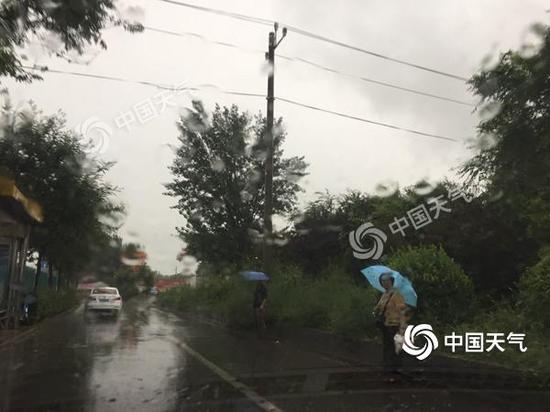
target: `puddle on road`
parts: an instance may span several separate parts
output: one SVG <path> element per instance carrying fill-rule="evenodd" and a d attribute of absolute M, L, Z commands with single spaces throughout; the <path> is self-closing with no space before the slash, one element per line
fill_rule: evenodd
<path fill-rule="evenodd" d="M 170 326 L 165 323 L 154 312 L 140 311 L 134 312 L 130 310 L 122 313 L 119 319 L 101 319 L 88 324 L 86 332 L 89 348 L 93 353 L 93 360 L 88 384 L 91 398 L 92 410 L 101 411 L 119 411 L 123 404 L 125 409 L 134 410 L 143 410 L 146 403 L 156 410 L 173 410 L 177 396 L 174 386 L 173 377 L 177 374 L 177 370 L 185 366 L 185 359 L 171 343 L 162 339 L 162 335 L 170 332 Z"/>

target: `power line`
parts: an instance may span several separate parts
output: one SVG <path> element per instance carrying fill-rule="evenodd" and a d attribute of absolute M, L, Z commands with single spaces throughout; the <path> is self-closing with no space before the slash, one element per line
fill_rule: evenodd
<path fill-rule="evenodd" d="M 200 84 L 195 87 L 175 86 L 147 81 L 136 80 L 113 76 L 92 74 L 88 73 L 52 69 L 45 67 L 22 66 L 23 68 L 46 73 L 61 74 L 79 77 L 113 81 L 125 83 L 142 85 L 170 91 L 203 91 L 207 89 L 214 89 L 219 92 L 225 94 L 250 97 L 257 97 L 264 98 L 265 94 L 252 93 L 228 90 L 224 90 L 212 84 Z"/>
<path fill-rule="evenodd" d="M 212 84 L 202 84 L 192 87 L 182 86 L 176 87 L 158 83 L 128 79 L 120 77 L 92 74 L 79 72 L 58 70 L 45 68 L 40 68 L 29 66 L 23 68 L 40 71 L 44 73 L 62 74 L 80 77 L 129 83 L 143 85 L 173 91 L 203 91 L 207 89 L 213 89 L 218 92 L 224 94 L 249 97 L 261 98 L 265 98 L 265 95 L 260 93 L 253 93 L 222 89 Z M 379 126 L 423 136 L 440 139 L 448 141 L 459 142 L 455 138 L 429 133 L 372 120 L 326 109 L 289 99 L 277 97 L 276 100 L 309 109 L 345 118 Z"/>
<path fill-rule="evenodd" d="M 471 107 L 475 107 L 475 105 L 471 103 L 447 97 L 400 86 L 366 77 L 348 73 L 322 65 L 306 59 L 295 57 L 291 57 L 279 54 L 278 57 L 290 61 L 295 61 L 310 65 L 319 69 L 339 75 L 356 79 L 362 81 L 407 92 L 414 94 L 450 102 Z"/>
<path fill-rule="evenodd" d="M 144 26 L 144 30 L 180 37 L 194 37 L 207 42 L 218 45 L 226 47 L 238 49 L 253 53 L 264 53 L 264 51 L 259 49 L 248 49 L 233 43 L 219 41 L 210 39 L 198 33 L 192 32 L 178 32 L 157 28 L 149 26 Z"/>
<path fill-rule="evenodd" d="M 365 49 L 325 37 L 293 26 L 284 25 L 288 30 L 304 36 L 323 41 L 335 45 L 376 57 L 418 69 L 454 79 L 462 81 L 468 81 L 468 79 L 464 77 L 446 72 L 403 60 L 391 57 Z"/>
<path fill-rule="evenodd" d="M 321 41 L 375 57 L 410 67 L 436 74 L 457 80 L 464 81 L 469 81 L 465 77 L 435 69 L 429 67 L 399 59 L 379 53 L 346 43 L 323 36 L 317 34 L 282 22 L 281 23 L 288 30 L 306 37 Z M 246 21 L 252 23 L 271 26 L 275 21 L 245 15 L 237 13 L 229 12 L 222 10 L 200 6 L 173 0 L 157 0 L 159 1 L 175 5 L 194 9 L 235 19 Z"/>
<path fill-rule="evenodd" d="M 159 1 L 175 5 L 194 9 L 202 11 L 227 17 L 241 20 L 257 24 L 260 24 L 268 26 L 272 26 L 274 22 L 272 20 L 254 17 L 232 12 L 230 12 L 218 9 L 210 8 L 193 4 L 180 2 L 172 0 L 159 0 Z"/>
<path fill-rule="evenodd" d="M 37 71 L 43 73 L 63 74 L 68 75 L 80 77 L 84 77 L 96 79 L 113 81 L 126 83 L 143 85 L 157 88 L 161 89 L 172 90 L 174 89 L 168 85 L 146 81 L 136 80 L 112 76 L 70 71 L 51 69 L 45 66 L 27 66 L 23 65 L 22 67 L 26 69 Z"/>
<path fill-rule="evenodd" d="M 391 83 L 385 82 L 362 76 L 348 73 L 322 65 L 313 61 L 301 58 L 277 54 L 277 56 L 285 60 L 297 62 L 311 66 L 315 68 L 335 74 L 351 78 L 365 82 L 406 92 L 422 96 L 427 97 L 475 108 L 474 104 L 456 99 L 405 87 L 399 86 Z M 200 34 L 193 32 L 177 32 L 148 26 L 144 26 L 145 30 L 181 37 L 194 37 L 210 43 L 227 47 L 243 50 L 247 52 L 264 54 L 264 51 L 259 49 L 247 49 L 234 43 L 222 42 L 210 39 Z"/>
<path fill-rule="evenodd" d="M 360 117 L 348 115 L 344 113 L 337 112 L 330 110 L 314 106 L 288 99 L 278 97 L 277 100 L 288 103 L 294 105 L 299 106 L 317 111 L 327 113 L 341 117 L 355 120 L 375 125 L 411 133 L 423 136 L 446 140 L 449 141 L 458 142 L 457 139 L 435 134 L 428 133 L 402 127 L 386 123 L 375 121 Z"/>

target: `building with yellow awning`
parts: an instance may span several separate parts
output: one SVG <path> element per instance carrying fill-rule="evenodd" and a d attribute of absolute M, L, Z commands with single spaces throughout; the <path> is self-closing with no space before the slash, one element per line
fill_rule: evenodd
<path fill-rule="evenodd" d="M 25 196 L 17 187 L 13 180 L 0 176 L 0 327 L 17 326 L 20 310 L 20 304 L 23 292 L 22 284 L 23 274 L 29 242 L 30 233 L 32 225 L 43 222 L 43 214 L 41 206 L 33 200 Z"/>

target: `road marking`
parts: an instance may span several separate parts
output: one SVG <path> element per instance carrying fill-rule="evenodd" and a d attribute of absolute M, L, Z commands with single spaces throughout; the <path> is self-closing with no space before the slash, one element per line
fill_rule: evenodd
<path fill-rule="evenodd" d="M 275 399 L 285 400 L 315 397 L 336 397 L 360 395 L 386 395 L 399 394 L 403 395 L 410 394 L 442 394 L 444 393 L 453 394 L 476 395 L 480 397 L 489 397 L 493 395 L 511 394 L 516 395 L 530 395 L 541 394 L 541 391 L 537 389 L 518 390 L 502 389 L 487 389 L 481 388 L 477 389 L 461 388 L 426 388 L 412 387 L 408 388 L 390 387 L 392 388 L 378 389 L 335 390 L 329 390 L 321 392 L 307 393 L 287 393 L 270 395 Z"/>
<path fill-rule="evenodd" d="M 274 404 L 261 396 L 248 386 L 241 382 L 240 382 L 233 376 L 226 371 L 222 369 L 195 350 L 188 345 L 171 336 L 167 336 L 166 339 L 170 341 L 185 351 L 190 355 L 202 363 L 226 382 L 242 393 L 264 411 L 275 412 L 284 412 Z"/>

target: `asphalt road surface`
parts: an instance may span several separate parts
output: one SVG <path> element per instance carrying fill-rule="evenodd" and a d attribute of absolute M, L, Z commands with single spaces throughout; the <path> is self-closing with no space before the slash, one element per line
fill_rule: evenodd
<path fill-rule="evenodd" d="M 14 343 L 0 344 L 0 411 L 327 411 L 526 411 L 549 410 L 550 393 L 519 382 L 512 377 L 496 379 L 489 374 L 482 380 L 478 374 L 427 371 L 413 372 L 389 383 L 376 364 L 351 362 L 316 350 L 322 342 L 309 345 L 291 341 L 261 340 L 251 334 L 233 333 L 213 324 L 179 317 L 155 307 L 153 298 L 136 298 L 125 303 L 122 314 L 116 319 L 97 317 L 87 320 L 82 308 L 42 322 Z"/>

